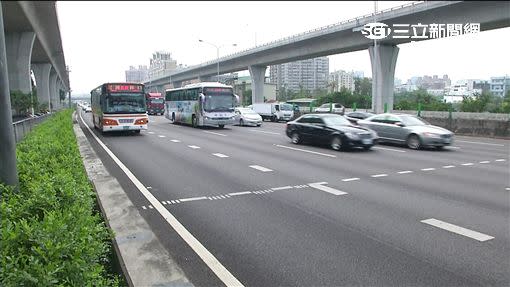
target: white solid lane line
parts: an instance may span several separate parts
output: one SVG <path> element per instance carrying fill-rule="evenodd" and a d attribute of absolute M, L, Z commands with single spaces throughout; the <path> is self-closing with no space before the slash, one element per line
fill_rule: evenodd
<path fill-rule="evenodd" d="M 273 188 L 271 189 L 275 191 L 278 190 L 284 190 L 291 189 L 294 187 L 290 186 L 282 186 L 284 187 L 279 187 Z"/>
<path fill-rule="evenodd" d="M 450 168 L 454 168 L 456 166 L 452 165 L 446 165 L 448 166 L 444 166 L 442 167 L 446 169 Z"/>
<path fill-rule="evenodd" d="M 413 171 L 407 170 L 406 171 L 402 171 L 396 172 L 399 174 L 406 174 L 413 173 Z"/>
<path fill-rule="evenodd" d="M 378 146 L 374 147 L 371 148 L 373 149 L 377 149 L 391 151 L 396 152 L 405 153 L 406 151 L 394 149 L 380 147 Z"/>
<path fill-rule="evenodd" d="M 250 167 L 257 170 L 264 172 L 265 172 L 274 171 L 270 169 L 262 166 L 256 165 L 252 165 L 248 166 Z"/>
<path fill-rule="evenodd" d="M 223 136 L 227 136 L 227 135 L 219 133 L 207 131 L 203 131 L 204 133 L 215 134 L 213 135 Z"/>
<path fill-rule="evenodd" d="M 349 193 L 347 193 L 330 187 L 324 186 L 323 185 L 328 183 L 326 182 L 319 182 L 317 183 L 309 183 L 308 185 L 313 188 L 329 193 L 336 195 L 344 195 Z"/>
<path fill-rule="evenodd" d="M 494 146 L 504 146 L 506 145 L 500 144 L 489 143 L 481 142 L 474 142 L 470 141 L 456 140 L 456 142 L 470 143 L 473 144 L 489 145 Z"/>
<path fill-rule="evenodd" d="M 342 179 L 343 182 L 356 181 L 361 179 L 359 178 L 349 178 L 345 179 Z"/>
<path fill-rule="evenodd" d="M 277 133 L 273 132 L 263 131 L 258 130 L 250 129 L 250 131 L 255 132 L 270 134 L 277 135 L 284 135 L 281 133 Z"/>
<path fill-rule="evenodd" d="M 372 175 L 370 176 L 376 178 L 381 177 L 385 177 L 389 175 L 386 174 L 375 174 L 377 175 Z"/>
<path fill-rule="evenodd" d="M 222 158 L 226 158 L 230 156 L 228 156 L 220 153 L 213 153 L 212 155 Z"/>
<path fill-rule="evenodd" d="M 322 153 L 308 150 L 296 148 L 285 146 L 277 144 L 274 145 L 281 148 L 291 149 L 292 150 L 304 152 L 309 153 L 320 155 L 328 157 L 331 157 L 336 158 L 336 156 L 334 155 Z"/>
<path fill-rule="evenodd" d="M 494 238 L 493 236 L 488 235 L 475 231 L 468 229 L 455 225 L 442 221 L 432 218 L 424 220 L 421 221 L 421 222 L 455 233 L 483 242 Z"/>
<path fill-rule="evenodd" d="M 200 149 L 200 147 L 198 146 L 193 145 L 189 145 L 187 146 L 193 149 Z"/>
<path fill-rule="evenodd" d="M 424 168 L 420 170 L 424 171 L 431 171 L 436 169 L 434 168 Z"/>
<path fill-rule="evenodd" d="M 228 286 L 243 286 L 243 284 L 226 269 L 217 258 L 198 241 L 175 217 L 166 207 L 161 204 L 158 200 L 134 175 L 115 155 L 92 131 L 79 114 L 82 122 L 92 136 L 114 161 L 143 195 L 152 205 L 148 205 L 150 209 L 153 204 L 155 208 L 168 223 L 181 237 L 195 252 L 223 283 Z"/>
<path fill-rule="evenodd" d="M 174 143 L 182 142 L 180 140 L 172 139 L 171 142 L 176 142 Z"/>
<path fill-rule="evenodd" d="M 205 197 L 197 197 L 189 198 L 179 199 L 181 202 L 194 201 L 207 199 L 207 197 L 203 196 Z"/>

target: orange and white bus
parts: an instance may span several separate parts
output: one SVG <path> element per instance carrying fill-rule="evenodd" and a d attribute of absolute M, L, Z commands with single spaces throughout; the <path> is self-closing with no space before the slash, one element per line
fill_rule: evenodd
<path fill-rule="evenodd" d="M 91 104 L 94 127 L 104 132 L 117 131 L 133 131 L 138 133 L 142 130 L 146 130 L 148 126 L 148 119 L 145 96 L 145 88 L 143 84 L 135 83 L 105 83 L 96 88 L 91 91 Z"/>

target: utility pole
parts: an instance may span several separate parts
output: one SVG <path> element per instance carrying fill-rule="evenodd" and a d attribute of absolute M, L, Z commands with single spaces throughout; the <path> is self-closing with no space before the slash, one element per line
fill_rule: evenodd
<path fill-rule="evenodd" d="M 9 87 L 6 52 L 5 41 L 4 27 L 3 23 L 2 2 L 0 2 L 0 147 L 0 183 L 2 183 L 13 186 L 18 186 L 18 179 L 16 161 L 16 146 L 12 123 L 12 116 Z"/>

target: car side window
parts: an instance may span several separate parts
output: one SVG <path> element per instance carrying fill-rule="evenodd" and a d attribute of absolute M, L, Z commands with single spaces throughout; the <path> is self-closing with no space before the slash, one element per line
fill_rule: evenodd
<path fill-rule="evenodd" d="M 310 123 L 310 117 L 304 117 L 299 120 L 297 121 L 300 123 Z"/>
<path fill-rule="evenodd" d="M 379 116 L 375 117 L 371 120 L 372 122 L 385 123 L 385 116 Z"/>
<path fill-rule="evenodd" d="M 400 122 L 399 118 L 398 118 L 394 116 L 388 115 L 385 119 L 385 123 L 390 124 L 395 124 L 396 122 Z"/>
<path fill-rule="evenodd" d="M 322 124 L 324 123 L 322 119 L 319 117 L 310 117 L 310 123 L 314 124 L 315 125 Z"/>

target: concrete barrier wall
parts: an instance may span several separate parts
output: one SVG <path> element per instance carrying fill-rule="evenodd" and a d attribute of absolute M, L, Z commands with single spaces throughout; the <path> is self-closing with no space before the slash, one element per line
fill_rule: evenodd
<path fill-rule="evenodd" d="M 50 114 L 46 114 L 41 116 L 33 118 L 26 119 L 19 121 L 13 123 L 13 129 L 15 141 L 17 143 L 21 141 L 35 126 L 46 119 L 50 116 Z"/>

